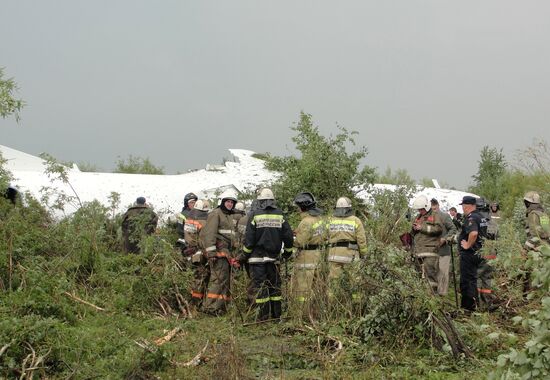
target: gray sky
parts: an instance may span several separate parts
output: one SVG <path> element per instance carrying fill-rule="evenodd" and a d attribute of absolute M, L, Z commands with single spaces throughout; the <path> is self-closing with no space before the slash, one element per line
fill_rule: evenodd
<path fill-rule="evenodd" d="M 142 156 L 173 173 L 220 162 L 232 147 L 283 155 L 293 153 L 290 127 L 298 118 L 301 110 L 311 114 L 323 134 L 336 133 L 336 123 L 360 133 L 356 140 L 370 150 L 366 163 L 383 171 L 386 167 L 406 169 L 414 178 L 434 177 L 453 186 L 464 187 L 470 183 L 483 145 L 504 149 L 507 158 L 532 143 L 534 137 L 549 141 L 550 101 L 550 3 L 546 1 L 410 1 L 194 1 L 0 1 L 0 65 L 20 86 L 19 96 L 27 102 L 19 125 L 12 119 L 0 119 L 0 143 L 33 154 L 45 151 L 60 159 L 91 163 L 110 171 L 119 157 Z"/>

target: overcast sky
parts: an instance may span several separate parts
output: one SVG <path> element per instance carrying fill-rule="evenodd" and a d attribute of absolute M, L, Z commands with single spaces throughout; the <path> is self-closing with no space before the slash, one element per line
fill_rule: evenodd
<path fill-rule="evenodd" d="M 129 1 L 16 1 L 0 0 L 0 64 L 8 77 L 14 77 L 20 88 L 18 95 L 27 102 L 18 125 L 13 118 L 0 119 L 0 144 L 34 154 L 46 151 L 59 159 L 90 163 L 110 171 L 119 157 L 142 156 L 171 173 L 221 162 L 230 147 L 282 155 L 293 153 L 291 125 L 297 121 L 301 110 L 311 114 L 323 134 L 337 133 L 336 123 L 359 132 L 356 142 L 369 148 L 366 163 L 382 172 L 388 167 L 407 170 L 414 178 L 433 177 L 458 188 L 467 186 L 476 170 L 482 146 L 501 148 L 510 159 L 516 150 L 526 148 L 536 137 L 549 141 L 550 111 L 550 1 L 536 1 L 412 1 L 298 1 Z"/>

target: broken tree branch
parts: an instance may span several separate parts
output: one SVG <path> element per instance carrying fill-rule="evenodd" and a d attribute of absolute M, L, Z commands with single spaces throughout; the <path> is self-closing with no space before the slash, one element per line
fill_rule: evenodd
<path fill-rule="evenodd" d="M 78 297 L 75 295 L 68 292 L 64 292 L 65 295 L 78 302 L 82 303 L 91 307 L 99 311 L 105 311 L 105 309 L 95 305 Z"/>

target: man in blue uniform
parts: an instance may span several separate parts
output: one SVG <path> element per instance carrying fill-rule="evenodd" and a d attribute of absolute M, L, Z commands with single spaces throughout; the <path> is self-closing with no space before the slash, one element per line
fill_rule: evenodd
<path fill-rule="evenodd" d="M 460 269 L 461 273 L 460 278 L 461 302 L 461 307 L 470 311 L 474 311 L 478 306 L 477 275 L 478 268 L 482 261 L 482 259 L 478 252 L 482 248 L 481 229 L 481 216 L 476 210 L 476 198 L 471 196 L 464 196 L 461 203 L 464 213 L 464 219 L 458 241 L 458 249 L 460 256 Z"/>

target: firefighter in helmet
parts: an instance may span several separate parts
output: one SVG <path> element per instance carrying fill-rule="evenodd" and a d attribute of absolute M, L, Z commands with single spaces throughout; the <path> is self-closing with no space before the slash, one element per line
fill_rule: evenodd
<path fill-rule="evenodd" d="M 227 305 L 230 299 L 231 266 L 239 265 L 233 255 L 236 244 L 235 234 L 235 230 L 232 216 L 234 207 L 237 202 L 237 195 L 231 190 L 227 190 L 220 195 L 221 201 L 219 206 L 208 214 L 206 222 L 199 235 L 210 269 L 210 277 L 207 294 L 203 303 L 203 311 L 208 314 L 219 315 L 225 313 L 227 309 Z"/>
<path fill-rule="evenodd" d="M 176 231 L 179 237 L 183 239 L 184 237 L 184 229 L 185 221 L 191 211 L 194 207 L 195 203 L 198 199 L 197 195 L 191 192 L 185 195 L 184 200 L 184 206 L 181 211 L 181 212 L 176 214 Z"/>
<path fill-rule="evenodd" d="M 277 208 L 272 190 L 267 187 L 260 191 L 256 208 L 249 214 L 243 250 L 246 257 L 240 261 L 247 261 L 251 280 L 250 289 L 255 296 L 255 304 L 258 308 L 258 320 L 281 317 L 281 303 L 282 299 L 281 288 L 281 280 L 279 272 L 278 263 L 284 243 L 283 259 L 288 259 L 292 253 L 293 239 L 292 231 L 281 210 Z"/>
<path fill-rule="evenodd" d="M 329 244 L 328 258 L 329 266 L 329 279 L 334 279 L 338 277 L 346 265 L 358 260 L 367 253 L 366 235 L 363 224 L 359 218 L 354 215 L 351 200 L 346 197 L 342 197 L 337 200 L 334 213 L 328 224 Z"/>
<path fill-rule="evenodd" d="M 433 290 L 437 291 L 438 283 L 437 275 L 439 266 L 438 262 L 439 258 L 438 251 L 440 245 L 440 241 L 444 228 L 443 222 L 439 213 L 433 211 L 431 207 L 431 203 L 425 195 L 421 195 L 413 200 L 412 208 L 419 211 L 413 222 L 411 233 L 413 237 L 413 255 L 422 273 L 422 278 L 426 278 Z"/>
<path fill-rule="evenodd" d="M 314 196 L 308 192 L 302 192 L 295 197 L 294 202 L 299 207 L 301 220 L 295 231 L 295 236 L 294 245 L 296 249 L 296 253 L 293 270 L 292 283 L 292 296 L 298 303 L 302 305 L 302 310 L 304 311 L 311 306 L 312 297 L 314 293 L 322 293 L 317 280 L 320 278 L 320 273 L 322 261 L 322 252 L 326 239 L 326 223 L 322 216 L 322 210 L 316 207 L 316 202 Z"/>

